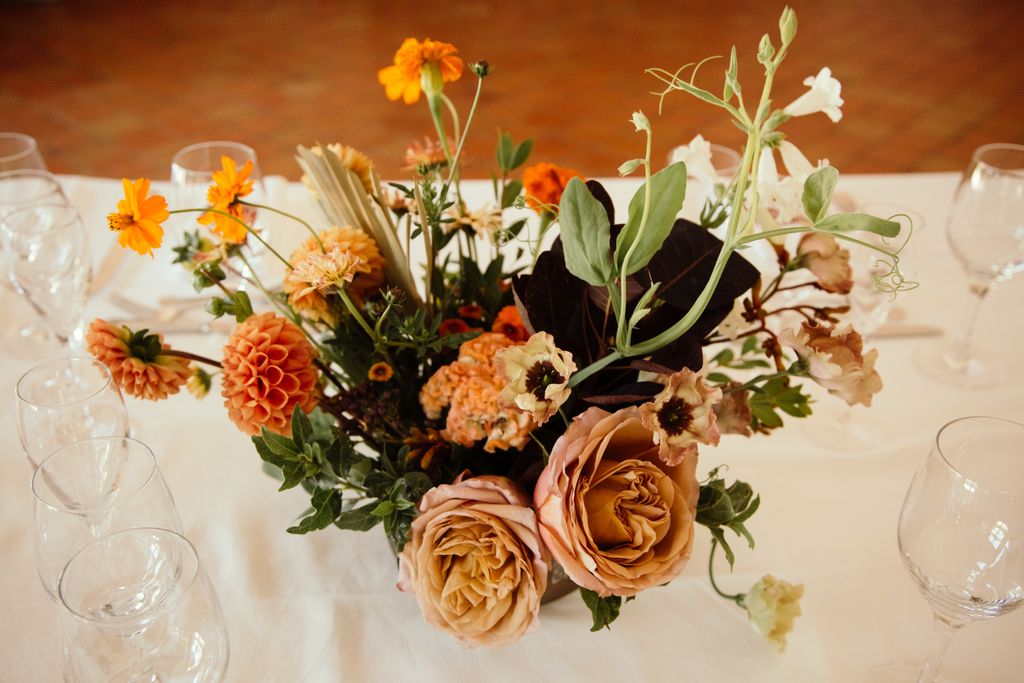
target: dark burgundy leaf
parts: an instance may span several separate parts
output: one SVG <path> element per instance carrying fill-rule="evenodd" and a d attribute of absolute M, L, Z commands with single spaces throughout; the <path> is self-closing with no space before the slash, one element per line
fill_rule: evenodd
<path fill-rule="evenodd" d="M 649 372 L 657 374 L 672 374 L 676 371 L 669 367 L 644 359 L 636 359 L 631 361 L 630 367 L 637 370 Z"/>
<path fill-rule="evenodd" d="M 603 205 L 608 217 L 609 223 L 614 225 L 614 205 L 610 196 L 604 187 L 597 180 L 587 180 L 586 185 L 591 194 Z"/>

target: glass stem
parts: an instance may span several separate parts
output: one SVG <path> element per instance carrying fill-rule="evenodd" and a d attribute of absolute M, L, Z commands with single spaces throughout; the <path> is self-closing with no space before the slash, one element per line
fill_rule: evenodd
<path fill-rule="evenodd" d="M 935 683 L 938 679 L 941 666 L 953 638 L 962 627 L 963 623 L 948 619 L 936 613 L 934 617 L 934 627 L 932 645 L 927 659 L 922 668 L 918 677 L 918 683 Z"/>
<path fill-rule="evenodd" d="M 980 282 L 972 279 L 969 283 L 970 298 L 964 328 L 956 335 L 953 347 L 953 353 L 957 362 L 965 366 L 971 361 L 971 342 L 982 302 L 985 298 L 990 288 L 989 284 Z"/>

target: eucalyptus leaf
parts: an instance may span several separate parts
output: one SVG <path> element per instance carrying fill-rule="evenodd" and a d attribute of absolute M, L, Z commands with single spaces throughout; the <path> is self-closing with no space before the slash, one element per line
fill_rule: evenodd
<path fill-rule="evenodd" d="M 675 162 L 649 178 L 651 203 L 645 227 L 640 225 L 644 211 L 646 183 L 639 188 L 630 203 L 627 220 L 616 242 L 615 261 L 620 276 L 628 276 L 645 267 L 651 259 L 659 250 L 672 229 L 685 197 L 687 173 L 684 162 Z M 635 242 L 628 266 L 628 272 L 624 272 L 623 263 L 627 253 Z"/>
<path fill-rule="evenodd" d="M 831 203 L 833 194 L 838 178 L 838 172 L 833 166 L 826 166 L 812 173 L 804 183 L 802 201 L 805 213 L 812 222 L 816 223 L 824 217 Z"/>
<path fill-rule="evenodd" d="M 559 216 L 561 237 L 565 247 L 566 266 L 570 273 L 592 285 L 603 286 L 612 280 L 612 266 L 609 253 L 610 237 L 610 225 L 604 207 L 578 178 L 572 178 L 568 184 L 561 198 Z"/>

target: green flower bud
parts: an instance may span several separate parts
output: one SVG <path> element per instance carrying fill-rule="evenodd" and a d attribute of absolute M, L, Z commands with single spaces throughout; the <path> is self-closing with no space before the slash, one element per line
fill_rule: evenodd
<path fill-rule="evenodd" d="M 485 60 L 481 60 L 470 64 L 470 68 L 475 75 L 482 79 L 490 74 L 492 70 L 492 66 Z"/>

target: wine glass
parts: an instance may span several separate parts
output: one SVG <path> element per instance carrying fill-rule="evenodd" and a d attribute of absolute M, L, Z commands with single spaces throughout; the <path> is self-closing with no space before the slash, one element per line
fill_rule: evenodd
<path fill-rule="evenodd" d="M 922 669 L 902 664 L 878 668 L 863 680 L 874 683 L 905 681 L 936 682 L 941 663 L 954 635 L 968 623 L 1000 616 L 1024 604 L 1024 425 L 1000 418 L 979 416 L 957 419 L 942 427 L 929 454 L 913 478 L 904 501 L 898 525 L 898 542 L 903 564 L 934 611 L 935 634 L 932 649 Z"/>
<path fill-rule="evenodd" d="M 67 204 L 42 204 L 17 209 L 7 214 L 0 222 L 0 239 L 2 243 L 8 278 L 17 291 L 49 326 L 57 340 L 66 352 L 82 345 L 82 320 L 88 295 L 91 272 L 88 239 L 78 212 Z"/>
<path fill-rule="evenodd" d="M 0 171 L 6 171 L 26 169 L 46 170 L 46 166 L 38 147 L 36 140 L 30 136 L 24 134 L 12 132 L 0 132 Z"/>
<path fill-rule="evenodd" d="M 24 374 L 16 384 L 16 407 L 20 442 L 34 468 L 48 455 L 74 442 L 98 436 L 129 436 L 130 430 L 129 421 L 122 395 L 108 368 L 103 363 L 90 358 L 73 357 L 38 365 Z"/>
<path fill-rule="evenodd" d="M 981 302 L 996 283 L 1006 280 L 1024 267 L 1024 145 L 1000 144 L 983 145 L 976 149 L 958 187 L 947 227 L 947 235 L 951 248 L 967 274 L 971 302 L 964 326 L 956 333 L 947 335 L 943 342 L 916 356 L 919 368 L 933 378 L 952 386 L 977 388 L 995 385 L 1007 379 L 997 359 L 972 347 L 972 336 Z"/>
<path fill-rule="evenodd" d="M 65 681 L 166 681 L 203 683 L 223 680 L 229 657 L 229 642 L 221 609 L 215 592 L 191 543 L 178 533 L 158 528 L 134 528 L 106 535 L 81 549 L 68 563 L 60 581 L 61 619 Z"/>
<path fill-rule="evenodd" d="M 173 499 L 156 463 L 153 453 L 144 443 L 124 437 L 96 437 L 68 445 L 47 457 L 33 473 L 32 483 L 35 505 L 35 545 L 38 572 L 45 592 L 56 601 L 61 572 L 75 552 L 94 540 L 121 529 L 154 526 L 180 531 L 181 525 Z"/>

